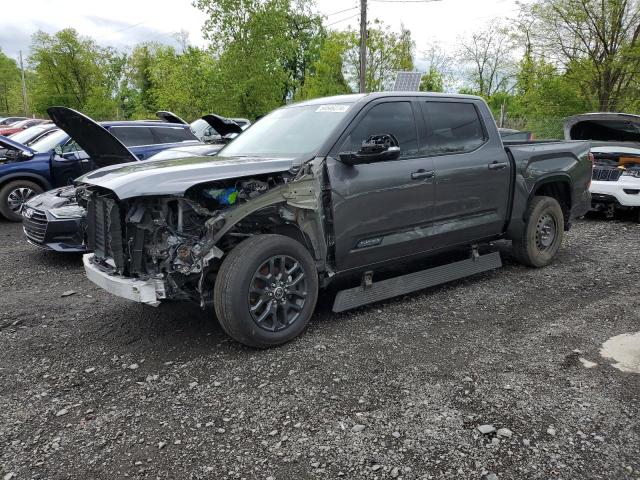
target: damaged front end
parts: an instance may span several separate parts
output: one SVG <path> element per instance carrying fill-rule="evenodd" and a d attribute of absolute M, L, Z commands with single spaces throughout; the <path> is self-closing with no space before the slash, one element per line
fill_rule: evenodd
<path fill-rule="evenodd" d="M 135 197 L 120 201 L 113 192 L 97 186 L 83 186 L 78 190 L 79 203 L 87 208 L 87 245 L 94 253 L 90 258 L 91 267 L 109 275 L 113 279 L 129 279 L 138 285 L 138 296 L 123 295 L 118 292 L 120 285 L 100 285 L 115 294 L 154 305 L 164 298 L 195 300 L 203 306 L 211 301 L 216 274 L 224 255 L 247 237 L 258 234 L 279 233 L 293 237 L 305 244 L 316 260 L 320 272 L 326 271 L 327 235 L 323 228 L 324 204 L 322 186 L 322 171 L 320 163 L 310 162 L 291 171 L 212 181 L 192 186 L 181 195 Z M 144 295 L 139 295 L 141 287 L 146 289 Z"/>

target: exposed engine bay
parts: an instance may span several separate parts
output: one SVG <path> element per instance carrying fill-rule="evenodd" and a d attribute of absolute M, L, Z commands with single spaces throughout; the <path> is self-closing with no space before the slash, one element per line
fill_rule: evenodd
<path fill-rule="evenodd" d="M 593 152 L 594 158 L 594 164 L 593 179 L 604 181 L 616 181 L 622 176 L 640 178 L 640 155 L 633 153 L 628 153 L 612 151 L 599 151 L 595 148 Z"/>
<path fill-rule="evenodd" d="M 305 243 L 318 259 L 326 258 L 326 244 L 322 218 L 322 203 L 318 172 L 313 172 L 313 164 L 307 164 L 304 171 L 279 173 L 224 180 L 196 185 L 185 192 L 185 196 L 137 197 L 122 201 L 118 200 L 113 193 L 97 187 L 80 187 L 78 194 L 79 203 L 86 208 L 88 221 L 87 244 L 95 252 L 95 263 L 117 275 L 144 280 L 161 279 L 165 282 L 166 298 L 189 298 L 205 304 L 209 299 L 220 259 L 240 242 L 250 236 L 258 234 L 285 232 Z"/>

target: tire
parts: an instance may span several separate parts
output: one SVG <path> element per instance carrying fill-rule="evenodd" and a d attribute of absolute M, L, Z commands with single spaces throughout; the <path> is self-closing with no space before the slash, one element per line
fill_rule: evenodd
<path fill-rule="evenodd" d="M 219 322 L 227 334 L 237 341 L 250 347 L 267 348 L 288 342 L 303 332 L 312 316 L 318 296 L 318 273 L 313 258 L 304 246 L 291 238 L 279 235 L 256 235 L 237 245 L 223 261 L 217 275 L 214 287 L 214 307 Z M 288 275 L 280 278 L 283 269 Z"/>
<path fill-rule="evenodd" d="M 23 203 L 27 200 L 38 194 L 43 192 L 43 189 L 37 184 L 31 181 L 25 180 L 16 180 L 8 183 L 0 189 L 0 214 L 10 221 L 19 222 L 22 220 L 21 212 Z"/>
<path fill-rule="evenodd" d="M 538 268 L 548 265 L 555 257 L 561 245 L 564 231 L 564 217 L 561 206 L 555 198 L 543 196 L 535 196 L 530 203 L 526 215 L 526 225 L 521 238 L 513 239 L 513 251 L 516 258 L 520 263 L 532 267 Z"/>

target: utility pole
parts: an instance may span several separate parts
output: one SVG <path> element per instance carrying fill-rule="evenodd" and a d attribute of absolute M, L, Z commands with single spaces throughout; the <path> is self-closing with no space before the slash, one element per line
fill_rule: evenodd
<path fill-rule="evenodd" d="M 365 81 L 366 77 L 366 51 L 367 29 L 367 0 L 360 0 L 360 5 L 361 9 L 360 16 L 360 41 L 359 58 L 360 62 L 359 89 L 360 93 L 366 93 L 366 85 Z"/>
<path fill-rule="evenodd" d="M 23 101 L 24 115 L 26 117 L 28 117 L 28 106 L 26 86 L 24 68 L 23 63 L 22 50 L 19 51 L 20 65 L 21 72 L 22 92 Z"/>

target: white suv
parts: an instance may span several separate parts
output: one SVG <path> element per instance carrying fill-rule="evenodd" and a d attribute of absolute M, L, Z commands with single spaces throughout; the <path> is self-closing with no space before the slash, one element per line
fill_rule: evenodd
<path fill-rule="evenodd" d="M 594 157 L 593 179 L 590 189 L 592 196 L 592 209 L 605 212 L 608 217 L 612 217 L 617 209 L 632 209 L 636 211 L 638 221 L 640 221 L 640 116 L 620 113 L 589 113 L 571 117 L 565 120 L 564 130 L 566 140 L 591 140 L 593 145 L 591 151 Z"/>

